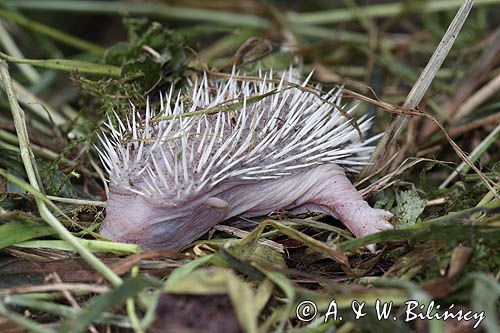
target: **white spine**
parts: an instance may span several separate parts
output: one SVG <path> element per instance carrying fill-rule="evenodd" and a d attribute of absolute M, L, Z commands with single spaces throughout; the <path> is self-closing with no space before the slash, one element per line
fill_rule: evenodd
<path fill-rule="evenodd" d="M 319 164 L 334 163 L 341 165 L 349 172 L 355 172 L 367 162 L 373 148 L 367 145 L 379 137 L 375 136 L 361 144 L 358 132 L 337 109 L 341 107 L 341 90 L 335 89 L 321 96 L 327 103 L 308 91 L 290 87 L 283 74 L 279 82 L 273 81 L 271 73 L 262 75 L 258 82 L 240 81 L 232 77 L 227 80 L 208 80 L 207 75 L 191 84 L 187 91 L 180 93 L 173 99 L 173 88 L 160 97 L 160 112 L 155 114 L 147 100 L 143 118 L 133 107 L 125 125 L 116 113 L 114 122 L 109 118 L 105 125 L 109 130 L 99 138 L 102 148 L 97 150 L 109 176 L 110 183 L 123 191 L 129 191 L 153 199 L 181 199 L 209 189 L 226 180 L 254 181 L 284 177 Z M 238 110 L 186 117 L 183 113 L 213 108 L 224 103 L 233 103 L 238 101 L 244 105 Z M 370 120 L 363 116 L 358 122 L 362 133 L 370 127 Z M 254 103 L 249 103 L 249 98 L 265 94 L 275 90 L 273 94 Z M 149 121 L 156 117 L 172 117 L 168 120 Z M 311 75 L 301 85 L 306 87 Z M 355 106 L 346 111 L 352 113 Z"/>

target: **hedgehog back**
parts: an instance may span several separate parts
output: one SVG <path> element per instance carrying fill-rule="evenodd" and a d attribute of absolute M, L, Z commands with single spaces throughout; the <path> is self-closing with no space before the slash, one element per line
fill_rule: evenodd
<path fill-rule="evenodd" d="M 353 173 L 366 163 L 373 149 L 369 144 L 377 137 L 361 142 L 358 131 L 338 109 L 344 109 L 341 100 L 341 90 L 337 89 L 320 96 L 305 88 L 309 78 L 299 87 L 290 84 L 292 78 L 284 73 L 280 81 L 270 79 L 265 75 L 254 81 L 242 80 L 235 76 L 225 80 L 209 80 L 205 74 L 200 82 L 193 82 L 185 92 L 180 92 L 174 99 L 173 88 L 160 101 L 161 109 L 153 113 L 148 101 L 143 117 L 131 106 L 131 116 L 123 123 L 116 114 L 116 122 L 109 119 L 106 125 L 110 131 L 99 137 L 104 149 L 99 150 L 101 159 L 108 173 L 111 190 L 123 193 L 135 193 L 153 201 L 179 202 L 208 191 L 224 182 L 241 183 L 254 182 L 265 179 L 279 179 L 321 164 L 333 163 L 343 166 L 346 171 Z M 370 126 L 370 119 L 363 117 L 357 122 L 363 135 Z M 346 113 L 351 113 L 355 107 L 351 107 Z"/>

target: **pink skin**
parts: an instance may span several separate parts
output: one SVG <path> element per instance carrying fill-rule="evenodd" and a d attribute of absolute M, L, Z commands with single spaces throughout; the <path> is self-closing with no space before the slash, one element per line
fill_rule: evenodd
<path fill-rule="evenodd" d="M 296 213 L 312 211 L 329 214 L 337 218 L 357 237 L 393 228 L 389 221 L 393 214 L 383 210 L 371 208 L 362 198 L 346 176 L 342 168 L 333 164 L 317 166 L 294 175 L 274 180 L 224 182 L 205 193 L 186 199 L 175 206 L 168 203 L 156 203 L 136 194 L 124 194 L 112 187 L 110 192 L 107 209 L 107 214 L 100 233 L 111 240 L 138 244 L 144 249 L 164 248 L 174 250 L 181 250 L 217 224 L 234 216 L 250 217 L 261 216 L 280 209 L 284 209 Z M 368 248 L 374 250 L 373 245 Z"/>

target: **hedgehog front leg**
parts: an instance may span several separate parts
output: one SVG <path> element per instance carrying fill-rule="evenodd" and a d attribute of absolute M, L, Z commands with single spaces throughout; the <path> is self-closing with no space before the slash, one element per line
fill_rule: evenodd
<path fill-rule="evenodd" d="M 389 221 L 393 215 L 385 210 L 372 208 L 362 197 L 346 176 L 343 169 L 333 164 L 328 170 L 323 177 L 324 183 L 319 186 L 320 191 L 315 193 L 310 202 L 325 209 L 325 213 L 329 213 L 337 217 L 356 237 L 360 237 L 377 232 L 394 228 Z"/>

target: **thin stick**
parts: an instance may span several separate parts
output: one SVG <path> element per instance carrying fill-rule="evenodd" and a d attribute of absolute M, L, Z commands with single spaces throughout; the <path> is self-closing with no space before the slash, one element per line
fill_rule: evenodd
<path fill-rule="evenodd" d="M 54 292 L 66 291 L 79 292 L 99 293 L 104 293 L 109 291 L 108 287 L 104 285 L 89 284 L 79 283 L 64 283 L 60 281 L 52 284 L 44 285 L 25 285 L 8 288 L 2 290 L 2 293 L 6 295 L 9 294 L 24 294 L 31 293 Z"/>
<path fill-rule="evenodd" d="M 450 137 L 455 137 L 463 134 L 467 132 L 483 126 L 489 125 L 497 123 L 500 123 L 500 113 L 496 113 L 489 116 L 482 118 L 476 120 L 456 127 L 450 130 L 449 133 Z"/>
<path fill-rule="evenodd" d="M 25 121 L 24 112 L 20 107 L 16 99 L 7 63 L 4 61 L 0 61 L 0 73 L 9 102 L 19 142 L 19 146 L 21 151 L 21 157 L 30 183 L 36 190 L 40 190 L 33 154 L 31 151 L 30 143 Z M 115 274 L 112 270 L 96 257 L 80 243 L 78 239 L 71 234 L 50 211 L 42 199 L 35 197 L 35 199 L 40 215 L 59 235 L 62 239 L 66 241 L 97 271 L 115 286 L 123 284 L 121 278 Z"/>
<path fill-rule="evenodd" d="M 449 52 L 461 29 L 473 5 L 474 0 L 465 0 L 447 30 L 431 58 L 408 95 L 403 105 L 403 109 L 414 109 L 419 104 Z M 408 118 L 404 116 L 397 116 L 395 120 L 390 124 L 384 135 L 378 144 L 370 160 L 370 164 L 363 170 L 363 175 L 371 173 L 378 168 L 379 164 L 385 160 L 390 149 L 395 142 L 401 132 L 408 122 Z"/>
<path fill-rule="evenodd" d="M 498 125 L 478 146 L 474 148 L 474 149 L 469 156 L 470 161 L 473 163 L 492 145 L 498 137 L 500 133 L 500 125 Z M 465 173 L 470 167 L 464 162 L 462 162 L 442 183 L 438 188 L 441 189 L 445 188 L 457 175 Z"/>
<path fill-rule="evenodd" d="M 476 92 L 466 101 L 459 108 L 456 112 L 452 119 L 453 122 L 462 118 L 471 112 L 482 103 L 493 95 L 500 90 L 500 74 L 499 74 L 489 82 Z"/>
<path fill-rule="evenodd" d="M 81 309 L 81 307 L 79 304 L 68 290 L 62 290 L 61 292 L 71 306 L 76 309 Z M 57 272 L 52 272 L 46 279 L 46 281 L 49 281 L 56 284 L 62 284 L 63 282 L 59 275 L 58 276 Z M 88 325 L 88 330 L 92 333 L 99 333 L 95 327 L 92 325 Z"/>

